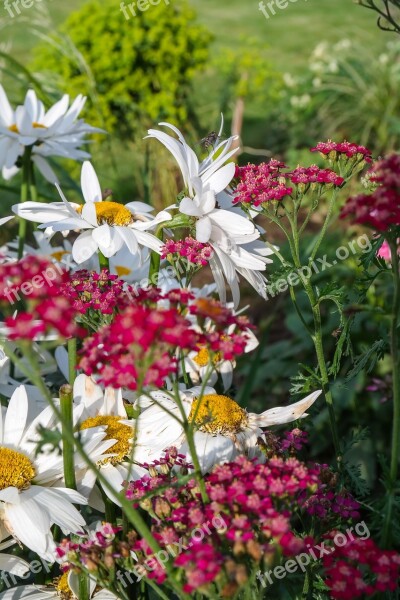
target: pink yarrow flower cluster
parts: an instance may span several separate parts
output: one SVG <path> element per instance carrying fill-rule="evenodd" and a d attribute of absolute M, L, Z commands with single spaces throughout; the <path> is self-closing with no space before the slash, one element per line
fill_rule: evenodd
<path fill-rule="evenodd" d="M 241 456 L 231 463 L 215 467 L 211 473 L 205 476 L 206 491 L 210 501 L 206 505 L 202 501 L 197 482 L 193 479 L 182 485 L 176 477 L 160 473 L 154 478 L 146 476 L 129 484 L 126 495 L 137 507 L 141 507 L 157 517 L 158 521 L 153 523 L 153 534 L 162 548 L 180 541 L 185 550 L 174 560 L 174 566 L 182 569 L 185 577 L 184 591 L 189 594 L 217 580 L 222 587 L 222 595 L 230 589 L 233 594 L 250 575 L 251 565 L 258 564 L 262 557 L 267 557 L 270 565 L 281 554 L 288 556 L 295 555 L 305 549 L 305 540 L 299 538 L 292 529 L 291 518 L 296 506 L 300 506 L 296 500 L 306 494 L 311 494 L 319 485 L 317 471 L 307 467 L 295 458 L 274 457 L 264 465 Z M 137 540 L 132 549 L 142 562 L 150 561 L 154 553 L 144 540 Z M 158 565 L 147 575 L 161 584 L 166 580 L 166 569 Z M 208 532 L 201 541 L 191 533 L 203 529 Z M 248 572 L 242 565 L 250 565 Z"/>
<path fill-rule="evenodd" d="M 297 185 L 301 184 L 306 186 L 312 184 L 328 185 L 339 186 L 343 184 L 344 178 L 339 176 L 333 171 L 329 169 L 321 169 L 315 165 L 308 167 L 298 167 L 293 171 L 287 174 L 287 175 L 292 183 Z"/>
<path fill-rule="evenodd" d="M 345 141 L 340 143 L 333 142 L 331 139 L 326 142 L 319 142 L 315 147 L 311 149 L 311 152 L 318 152 L 324 156 L 334 160 L 344 157 L 347 159 L 351 159 L 355 158 L 359 160 L 365 160 L 365 162 L 372 163 L 372 156 L 370 150 L 366 147 Z"/>
<path fill-rule="evenodd" d="M 136 298 L 131 298 L 131 304 L 125 307 L 123 312 L 115 317 L 112 323 L 101 327 L 99 331 L 85 341 L 79 366 L 86 375 L 97 375 L 100 382 L 107 386 L 126 387 L 135 391 L 139 386 L 152 386 L 161 387 L 168 376 L 177 373 L 177 350 L 184 354 L 202 347 L 221 354 L 223 359 L 231 360 L 245 351 L 248 335 L 246 331 L 249 325 L 245 318 L 235 316 L 232 311 L 216 301 L 204 299 L 195 301 L 191 293 L 184 290 L 172 290 L 164 295 L 154 288 L 148 292 L 144 291 Z M 193 323 L 182 314 L 191 300 L 189 310 L 192 315 L 196 315 L 198 323 L 207 318 L 211 319 L 215 325 L 214 330 L 202 332 L 193 327 Z M 227 339 L 225 328 L 233 324 L 235 328 Z M 168 309 L 157 303 L 162 300 L 168 300 Z"/>
<path fill-rule="evenodd" d="M 187 259 L 192 264 L 200 266 L 206 266 L 212 257 L 213 255 L 213 249 L 208 243 L 202 243 L 191 237 L 187 237 L 183 240 L 176 241 L 172 240 L 167 240 L 163 249 L 162 250 L 161 258 L 165 259 L 169 255 L 174 254 Z"/>
<path fill-rule="evenodd" d="M 249 164 L 243 167 L 237 167 L 235 176 L 239 181 L 236 190 L 234 203 L 250 204 L 256 207 L 271 201 L 279 201 L 292 193 L 292 188 L 286 185 L 286 178 L 281 172 L 282 168 L 287 168 L 285 164 L 272 158 L 268 163 L 263 163 L 259 165 Z"/>
<path fill-rule="evenodd" d="M 60 289 L 69 282 L 69 275 L 59 266 L 43 258 L 35 256 L 28 256 L 18 261 L 0 264 L 0 304 L 4 313 L 13 312 L 18 308 L 18 312 L 11 317 L 5 319 L 8 338 L 12 340 L 33 340 L 38 337 L 53 334 L 68 338 L 82 333 L 82 329 L 76 324 L 75 320 L 77 313 L 70 299 L 60 294 Z"/>
<path fill-rule="evenodd" d="M 93 271 L 81 270 L 74 273 L 71 278 L 61 289 L 61 293 L 72 301 L 73 306 L 79 313 L 84 314 L 91 310 L 95 310 L 99 311 L 103 314 L 112 314 L 117 306 L 120 305 L 124 293 L 123 288 L 125 283 L 115 275 L 110 274 L 109 271 L 104 269 L 100 274 Z"/>
<path fill-rule="evenodd" d="M 385 551 L 378 548 L 372 539 L 356 539 L 341 547 L 335 547 L 332 553 L 324 555 L 323 562 L 326 575 L 325 582 L 329 588 L 331 597 L 335 600 L 353 600 L 367 597 L 379 592 L 396 591 L 400 575 L 400 554 L 394 551 Z M 336 532 L 331 532 L 333 538 Z"/>
<path fill-rule="evenodd" d="M 354 224 L 368 225 L 381 232 L 390 230 L 394 226 L 400 226 L 400 154 L 394 154 L 389 157 L 378 162 L 373 166 L 369 173 L 371 182 L 377 183 L 378 187 L 370 194 L 363 194 L 350 198 L 342 210 L 341 218 L 350 217 Z"/>

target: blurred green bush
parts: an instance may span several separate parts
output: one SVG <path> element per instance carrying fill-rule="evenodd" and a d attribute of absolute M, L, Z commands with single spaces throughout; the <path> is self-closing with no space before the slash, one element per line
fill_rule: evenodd
<path fill-rule="evenodd" d="M 185 1 L 150 6 L 146 11 L 136 11 L 136 16 L 126 19 L 119 3 L 109 0 L 91 0 L 71 14 L 60 30 L 61 35 L 55 35 L 36 48 L 33 69 L 39 73 L 43 84 L 60 88 L 74 96 L 81 93 L 89 96 L 90 101 L 85 112 L 86 120 L 124 138 L 134 135 L 139 130 L 164 118 L 179 125 L 188 119 L 190 109 L 188 100 L 194 75 L 206 63 L 211 36 L 206 29 L 195 23 L 195 14 Z M 129 9 L 125 5 L 125 12 L 129 15 Z"/>

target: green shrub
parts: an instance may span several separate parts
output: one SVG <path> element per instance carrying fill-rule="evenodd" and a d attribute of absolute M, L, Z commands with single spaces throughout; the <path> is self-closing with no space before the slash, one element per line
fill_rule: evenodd
<path fill-rule="evenodd" d="M 144 11 L 136 10 L 136 16 L 126 19 L 118 2 L 114 0 L 91 0 L 69 16 L 58 35 L 36 49 L 33 67 L 46 80 L 74 96 L 80 93 L 88 95 L 90 100 L 85 113 L 85 119 L 123 137 L 131 136 L 140 129 L 161 119 L 168 119 L 179 125 L 188 118 L 188 97 L 193 76 L 206 63 L 211 36 L 205 29 L 195 23 L 195 14 L 184 1 L 167 4 L 163 2 Z"/>

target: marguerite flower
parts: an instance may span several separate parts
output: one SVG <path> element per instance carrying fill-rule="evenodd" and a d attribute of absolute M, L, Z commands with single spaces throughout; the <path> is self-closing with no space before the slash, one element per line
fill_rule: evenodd
<path fill-rule="evenodd" d="M 74 421 L 82 433 L 86 430 L 101 431 L 105 433 L 105 439 L 110 442 L 107 457 L 100 457 L 97 463 L 100 472 L 113 487 L 117 494 L 122 490 L 124 481 L 128 479 L 128 473 L 132 479 L 145 474 L 144 470 L 129 463 L 132 453 L 136 422 L 129 420 L 122 398 L 122 393 L 120 389 L 116 390 L 109 387 L 105 389 L 98 385 L 88 376 L 82 374 L 77 377 L 74 386 L 74 401 L 76 405 L 74 412 Z M 79 476 L 79 488 L 85 495 L 90 496 L 89 502 L 92 506 L 96 491 L 92 496 L 96 481 L 96 474 L 87 469 L 83 476 Z M 114 503 L 119 504 L 117 497 L 107 487 L 102 488 L 106 494 Z"/>
<path fill-rule="evenodd" d="M 63 472 L 62 457 L 56 453 L 40 453 L 36 456 L 37 443 L 34 441 L 38 425 L 49 422 L 50 407 L 46 409 L 29 424 L 28 419 L 28 399 L 24 386 L 20 386 L 13 394 L 6 412 L 0 418 L 1 429 L 0 436 L 0 520 L 3 532 L 3 537 L 10 536 L 24 544 L 45 560 L 53 562 L 55 546 L 51 530 L 52 525 L 58 525 L 65 534 L 79 532 L 86 522 L 73 504 L 86 504 L 87 500 L 80 494 L 74 490 L 62 487 L 62 476 Z"/>
<path fill-rule="evenodd" d="M 266 263 L 272 261 L 266 257 L 273 253 L 264 246 L 264 250 L 250 246 L 260 237 L 260 232 L 242 211 L 229 210 L 225 209 L 226 203 L 227 189 L 235 174 L 235 163 L 227 162 L 238 149 L 231 150 L 235 137 L 219 143 L 205 160 L 200 162 L 195 153 L 188 145 L 180 131 L 168 123 L 159 123 L 175 131 L 178 139 L 161 131 L 150 129 L 148 137 L 157 139 L 172 153 L 181 170 L 185 186 L 184 197 L 175 208 L 192 219 L 195 227 L 194 235 L 199 242 L 209 244 L 214 252 L 209 262 L 216 283 L 221 301 L 226 302 L 225 280 L 230 287 L 235 306 L 239 304 L 240 294 L 238 282 L 238 273 L 246 278 L 259 294 L 265 297 L 266 279 L 261 273 L 266 267 Z"/>
<path fill-rule="evenodd" d="M 0 84 L 0 166 L 6 179 L 12 177 L 18 170 L 18 160 L 23 154 L 26 147 L 32 146 L 32 160 L 45 178 L 53 183 L 58 179 L 45 159 L 50 156 L 55 156 L 79 160 L 90 158 L 90 154 L 82 150 L 81 146 L 87 143 L 84 135 L 92 133 L 104 133 L 101 129 L 93 128 L 78 117 L 84 106 L 86 98 L 79 95 L 69 107 L 69 96 L 65 95 L 46 112 L 43 103 L 39 101 L 34 90 L 29 90 L 26 95 L 24 103 L 13 110 L 2 86 Z"/>
<path fill-rule="evenodd" d="M 156 219 L 151 219 L 149 213 L 152 209 L 149 205 L 139 202 L 134 202 L 124 205 L 113 201 L 103 200 L 99 181 L 92 165 L 86 161 L 82 167 L 81 183 L 85 204 L 81 205 L 68 202 L 59 189 L 63 202 L 57 202 L 46 205 L 38 202 L 26 202 L 12 206 L 13 212 L 25 219 L 42 224 L 42 228 L 50 227 L 55 231 L 64 231 L 77 230 L 83 231 L 75 241 L 72 248 L 73 259 L 79 264 L 89 259 L 98 251 L 108 258 L 112 257 L 125 245 L 132 255 L 140 254 L 142 245 L 160 253 L 162 244 L 154 235 L 146 231 L 159 223 L 171 219 L 170 214 L 164 211 L 159 214 Z"/>
<path fill-rule="evenodd" d="M 220 231 L 237 243 L 243 242 L 244 236 L 250 236 L 255 240 L 259 235 L 251 221 L 237 214 L 218 208 L 217 203 L 217 197 L 231 182 L 235 173 L 235 163 L 225 163 L 237 152 L 238 148 L 231 149 L 235 137 L 231 137 L 227 140 L 219 143 L 205 161 L 200 162 L 195 153 L 187 144 L 181 132 L 173 126 L 167 123 L 160 123 L 161 126 L 165 126 L 173 130 L 177 134 L 178 139 L 158 130 L 150 129 L 148 137 L 158 139 L 173 155 L 181 170 L 185 186 L 185 196 L 179 204 L 179 211 L 184 214 L 195 218 L 196 238 L 199 242 L 205 243 L 215 239 L 216 232 Z"/>
<path fill-rule="evenodd" d="M 263 434 L 262 428 L 288 423 L 307 416 L 305 411 L 312 405 L 321 393 L 321 390 L 314 392 L 302 400 L 286 407 L 277 407 L 267 410 L 260 414 L 249 413 L 229 397 L 217 394 L 213 388 L 205 387 L 203 395 L 200 399 L 201 387 L 195 387 L 179 394 L 189 423 L 195 421 L 194 440 L 202 471 L 207 472 L 216 464 L 231 461 L 240 454 L 245 454 L 251 457 L 262 455 L 258 448 L 258 440 Z M 176 447 L 181 454 L 185 454 L 190 463 L 191 457 L 182 424 L 165 411 L 165 408 L 179 418 L 180 410 L 175 400 L 167 392 L 159 391 L 151 393 L 153 402 L 146 397 L 139 397 L 138 402 L 144 409 L 138 418 L 135 452 L 135 461 L 141 464 L 150 463 L 161 458 L 165 449 L 172 446 Z"/>
<path fill-rule="evenodd" d="M 79 581 L 78 576 L 71 571 L 62 575 L 54 580 L 53 586 L 39 586 L 33 585 L 19 586 L 0 594 L 0 600 L 61 600 L 79 600 Z M 96 582 L 90 578 L 89 581 L 89 598 L 95 600 L 118 600 L 117 596 L 107 590 L 101 589 L 96 592 Z"/>

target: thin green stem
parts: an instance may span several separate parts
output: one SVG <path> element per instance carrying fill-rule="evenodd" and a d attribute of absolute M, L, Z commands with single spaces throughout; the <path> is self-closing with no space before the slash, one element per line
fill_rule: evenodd
<path fill-rule="evenodd" d="M 22 179 L 20 200 L 22 204 L 29 199 L 32 172 L 31 163 L 32 146 L 27 146 L 22 159 Z M 20 217 L 19 220 L 18 249 L 18 260 L 23 257 L 27 231 L 27 222 L 24 218 Z"/>
<path fill-rule="evenodd" d="M 109 270 L 109 259 L 106 257 L 105 257 L 103 253 L 99 250 L 98 254 L 99 260 L 100 269 L 104 269 Z"/>
<path fill-rule="evenodd" d="M 160 270 L 161 258 L 160 254 L 152 250 L 150 257 L 149 280 L 152 285 L 157 285 L 158 281 L 158 275 Z M 155 236 L 161 241 L 163 241 L 163 225 L 160 225 L 156 231 Z"/>
<path fill-rule="evenodd" d="M 400 367 L 399 336 L 398 331 L 399 323 L 400 301 L 400 278 L 399 269 L 400 265 L 396 240 L 389 240 L 391 254 L 392 270 L 394 289 L 390 335 L 391 355 L 392 359 L 393 395 L 393 421 L 390 472 L 390 485 L 382 537 L 384 547 L 388 546 L 391 540 L 392 520 L 395 497 L 395 486 L 397 482 L 400 451 Z"/>
<path fill-rule="evenodd" d="M 311 264 L 315 258 L 321 244 L 325 236 L 327 230 L 330 223 L 333 211 L 336 202 L 338 191 L 337 187 L 333 192 L 329 203 L 328 208 L 327 214 L 322 228 L 309 258 L 309 264 Z"/>
<path fill-rule="evenodd" d="M 90 596 L 89 595 L 89 581 L 87 576 L 83 573 L 82 572 L 79 576 L 79 600 L 89 600 Z"/>
<path fill-rule="evenodd" d="M 325 358 L 323 345 L 322 324 L 320 306 L 318 301 L 315 296 L 313 288 L 308 278 L 302 277 L 302 283 L 311 305 L 314 322 L 314 331 L 312 338 L 316 352 L 320 374 L 322 387 L 328 410 L 331 430 L 338 466 L 341 466 L 342 454 L 340 440 L 337 425 L 332 394 L 330 388 L 328 372 Z"/>
<path fill-rule="evenodd" d="M 65 484 L 67 488 L 76 489 L 75 467 L 74 458 L 74 444 L 70 442 L 64 434 L 66 429 L 73 429 L 73 391 L 70 385 L 66 384 L 61 387 L 59 392 L 60 402 L 60 410 L 62 418 L 61 422 L 62 426 L 63 442 L 63 460 Z"/>
<path fill-rule="evenodd" d="M 75 382 L 76 377 L 77 355 L 77 338 L 70 338 L 68 341 L 68 360 L 69 378 L 69 382 L 72 387 Z"/>

